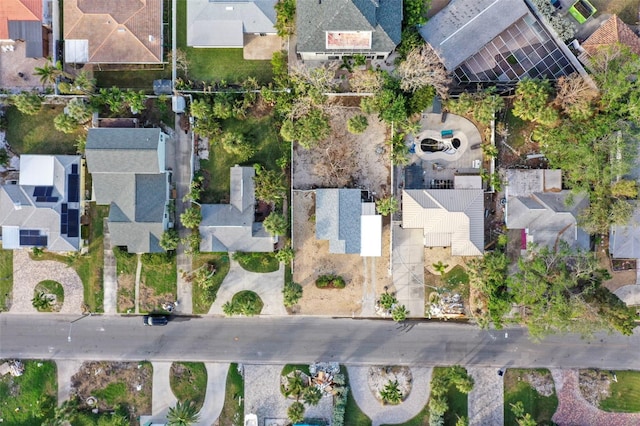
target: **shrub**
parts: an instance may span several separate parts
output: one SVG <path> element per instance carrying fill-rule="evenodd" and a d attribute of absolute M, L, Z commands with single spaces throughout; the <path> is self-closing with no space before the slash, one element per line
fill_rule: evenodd
<path fill-rule="evenodd" d="M 367 118 L 363 115 L 357 115 L 350 118 L 347 123 L 347 129 L 350 133 L 355 134 L 361 134 L 366 130 L 368 126 L 368 122 Z"/>
<path fill-rule="evenodd" d="M 223 306 L 223 312 L 227 315 L 238 315 L 253 316 L 259 314 L 263 307 L 263 303 L 259 296 L 255 292 L 249 291 L 242 291 L 235 294 L 230 302 L 226 302 Z"/>
<path fill-rule="evenodd" d="M 396 298 L 393 294 L 387 293 L 383 293 L 380 298 L 380 306 L 386 310 L 391 310 L 393 306 L 394 305 L 398 302 Z"/>
<path fill-rule="evenodd" d="M 332 417 L 332 426 L 344 426 L 344 417 L 346 412 L 346 408 L 348 397 L 349 387 L 337 387 L 336 390 L 336 394 L 334 398 L 334 407 Z"/>
<path fill-rule="evenodd" d="M 316 280 L 316 286 L 319 288 L 333 288 L 340 289 L 345 288 L 346 284 L 345 280 L 340 276 L 335 275 L 331 274 L 326 274 L 328 275 L 323 275 L 319 276 Z"/>
<path fill-rule="evenodd" d="M 284 302 L 285 307 L 291 307 L 295 305 L 303 295 L 303 290 L 301 285 L 294 282 L 290 281 L 285 283 L 283 290 Z"/>
<path fill-rule="evenodd" d="M 398 381 L 389 381 L 380 392 L 380 396 L 382 400 L 385 404 L 397 405 L 402 402 L 403 396 L 399 388 Z"/>
<path fill-rule="evenodd" d="M 289 419 L 293 423 L 301 423 L 304 419 L 304 415 L 305 409 L 304 405 L 300 402 L 295 401 L 287 410 L 287 415 Z"/>

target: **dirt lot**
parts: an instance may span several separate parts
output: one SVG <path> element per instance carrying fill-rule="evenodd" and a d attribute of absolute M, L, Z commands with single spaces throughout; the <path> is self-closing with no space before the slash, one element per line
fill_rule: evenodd
<path fill-rule="evenodd" d="M 127 404 L 131 414 L 130 418 L 133 424 L 138 424 L 139 415 L 151 414 L 152 381 L 153 371 L 150 363 L 124 362 L 85 362 L 76 374 L 71 379 L 73 391 L 77 394 L 82 404 L 86 404 L 86 400 L 91 396 L 97 399 L 96 404 L 87 408 L 98 408 L 101 412 L 113 409 L 115 404 Z M 114 387 L 122 384 L 126 385 L 124 393 Z"/>
<path fill-rule="evenodd" d="M 304 290 L 297 313 L 312 315 L 360 315 L 362 311 L 362 301 L 365 297 L 369 301 L 384 291 L 384 286 L 391 286 L 391 280 L 388 274 L 389 262 L 389 222 L 384 220 L 382 256 L 378 258 L 363 258 L 356 254 L 332 254 L 328 252 L 329 242 L 325 240 L 315 240 L 315 224 L 312 218 L 315 213 L 315 193 L 311 191 L 294 191 L 293 198 L 294 220 L 293 244 L 296 251 L 296 257 L 294 263 L 294 281 L 301 284 Z M 318 289 L 315 285 L 316 278 L 320 275 L 330 273 L 340 275 L 346 280 L 347 286 L 343 289 Z M 373 313 L 363 312 L 368 315 Z"/>
<path fill-rule="evenodd" d="M 328 188 L 343 187 L 359 187 L 370 190 L 381 196 L 388 192 L 390 175 L 389 169 L 390 163 L 385 142 L 388 130 L 384 124 L 378 120 L 376 115 L 367 116 L 369 125 L 365 132 L 359 135 L 353 135 L 346 130 L 346 123 L 348 119 L 360 113 L 360 108 L 334 106 L 331 117 L 332 134 L 326 140 L 319 142 L 317 146 L 308 150 L 296 145 L 293 154 L 293 189 L 308 189 L 322 187 Z M 378 153 L 380 148 L 384 149 L 384 153 Z"/>
<path fill-rule="evenodd" d="M 293 245 L 296 251 L 296 258 L 294 262 L 294 280 L 304 287 L 304 295 L 295 311 L 303 314 L 344 315 L 360 314 L 373 316 L 373 305 L 376 295 L 384 291 L 384 287 L 392 284 L 388 274 L 389 264 L 389 237 L 390 227 L 388 221 L 384 219 L 382 256 L 378 258 L 363 258 L 358 255 L 332 254 L 328 252 L 329 242 L 315 240 L 315 191 L 294 191 L 293 200 L 294 221 L 293 228 Z M 369 125 L 365 132 L 359 135 L 350 134 L 346 128 L 347 120 L 360 113 L 358 98 L 334 99 L 330 114 L 332 132 L 329 138 L 308 150 L 296 145 L 293 156 L 293 189 L 307 190 L 317 188 L 361 188 L 370 190 L 380 197 L 388 193 L 390 180 L 390 162 L 385 142 L 388 132 L 388 128 L 373 115 L 367 116 Z M 345 289 L 318 289 L 314 283 L 319 275 L 330 273 L 342 276 L 348 282 Z M 363 300 L 366 308 L 363 312 Z"/>

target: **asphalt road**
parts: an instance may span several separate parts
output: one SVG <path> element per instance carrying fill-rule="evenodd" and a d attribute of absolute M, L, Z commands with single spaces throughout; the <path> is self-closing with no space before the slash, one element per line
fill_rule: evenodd
<path fill-rule="evenodd" d="M 640 332 L 628 338 L 617 334 L 599 334 L 588 340 L 575 335 L 554 336 L 539 343 L 532 342 L 524 330 L 517 328 L 505 330 L 480 330 L 471 325 L 433 322 L 408 322 L 404 327 L 387 320 L 334 319 L 313 317 L 247 318 L 233 319 L 225 318 L 175 317 L 164 327 L 143 326 L 141 317 L 95 316 L 82 318 L 51 314 L 31 315 L 18 315 L 1 313 L 0 318 L 0 358 L 104 360 L 126 360 L 239 362 L 265 364 L 304 363 L 315 361 L 335 361 L 347 364 L 380 364 L 433 366 L 455 364 L 500 367 L 589 367 L 627 369 L 640 369 Z"/>

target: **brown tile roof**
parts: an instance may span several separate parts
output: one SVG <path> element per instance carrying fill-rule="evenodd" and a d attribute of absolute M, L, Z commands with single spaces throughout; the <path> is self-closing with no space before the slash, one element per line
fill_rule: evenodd
<path fill-rule="evenodd" d="M 42 0 L 0 0 L 0 40 L 5 40 L 9 39 L 8 21 L 42 21 Z"/>
<path fill-rule="evenodd" d="M 599 47 L 620 43 L 629 47 L 636 54 L 640 55 L 640 39 L 627 24 L 624 23 L 618 16 L 614 14 L 607 21 L 603 22 L 600 26 L 581 46 L 592 56 L 597 51 Z"/>
<path fill-rule="evenodd" d="M 162 63 L 162 0 L 111 0 L 107 2 L 103 0 L 65 0 L 64 5 L 64 39 L 69 40 L 88 40 L 89 48 L 89 63 Z"/>

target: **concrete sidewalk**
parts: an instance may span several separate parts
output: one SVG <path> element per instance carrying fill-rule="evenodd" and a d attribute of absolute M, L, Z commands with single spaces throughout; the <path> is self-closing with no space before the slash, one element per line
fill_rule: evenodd
<path fill-rule="evenodd" d="M 231 300 L 236 293 L 246 290 L 252 291 L 258 294 L 262 300 L 264 305 L 261 315 L 287 315 L 283 302 L 283 296 L 282 292 L 284 285 L 284 267 L 281 263 L 278 271 L 267 273 L 256 273 L 247 271 L 240 266 L 238 262 L 230 258 L 230 269 L 219 290 L 215 301 L 209 310 L 209 314 L 224 315 L 222 307 L 226 302 Z"/>
<path fill-rule="evenodd" d="M 104 298 L 103 303 L 104 314 L 117 314 L 117 269 L 115 256 L 112 249 L 107 218 L 103 218 L 103 233 L 104 241 L 103 246 L 104 254 L 103 277 Z"/>
<path fill-rule="evenodd" d="M 71 379 L 79 370 L 83 363 L 83 361 L 75 360 L 56 360 L 57 372 L 58 394 L 57 404 L 60 405 L 70 398 L 71 394 Z"/>

